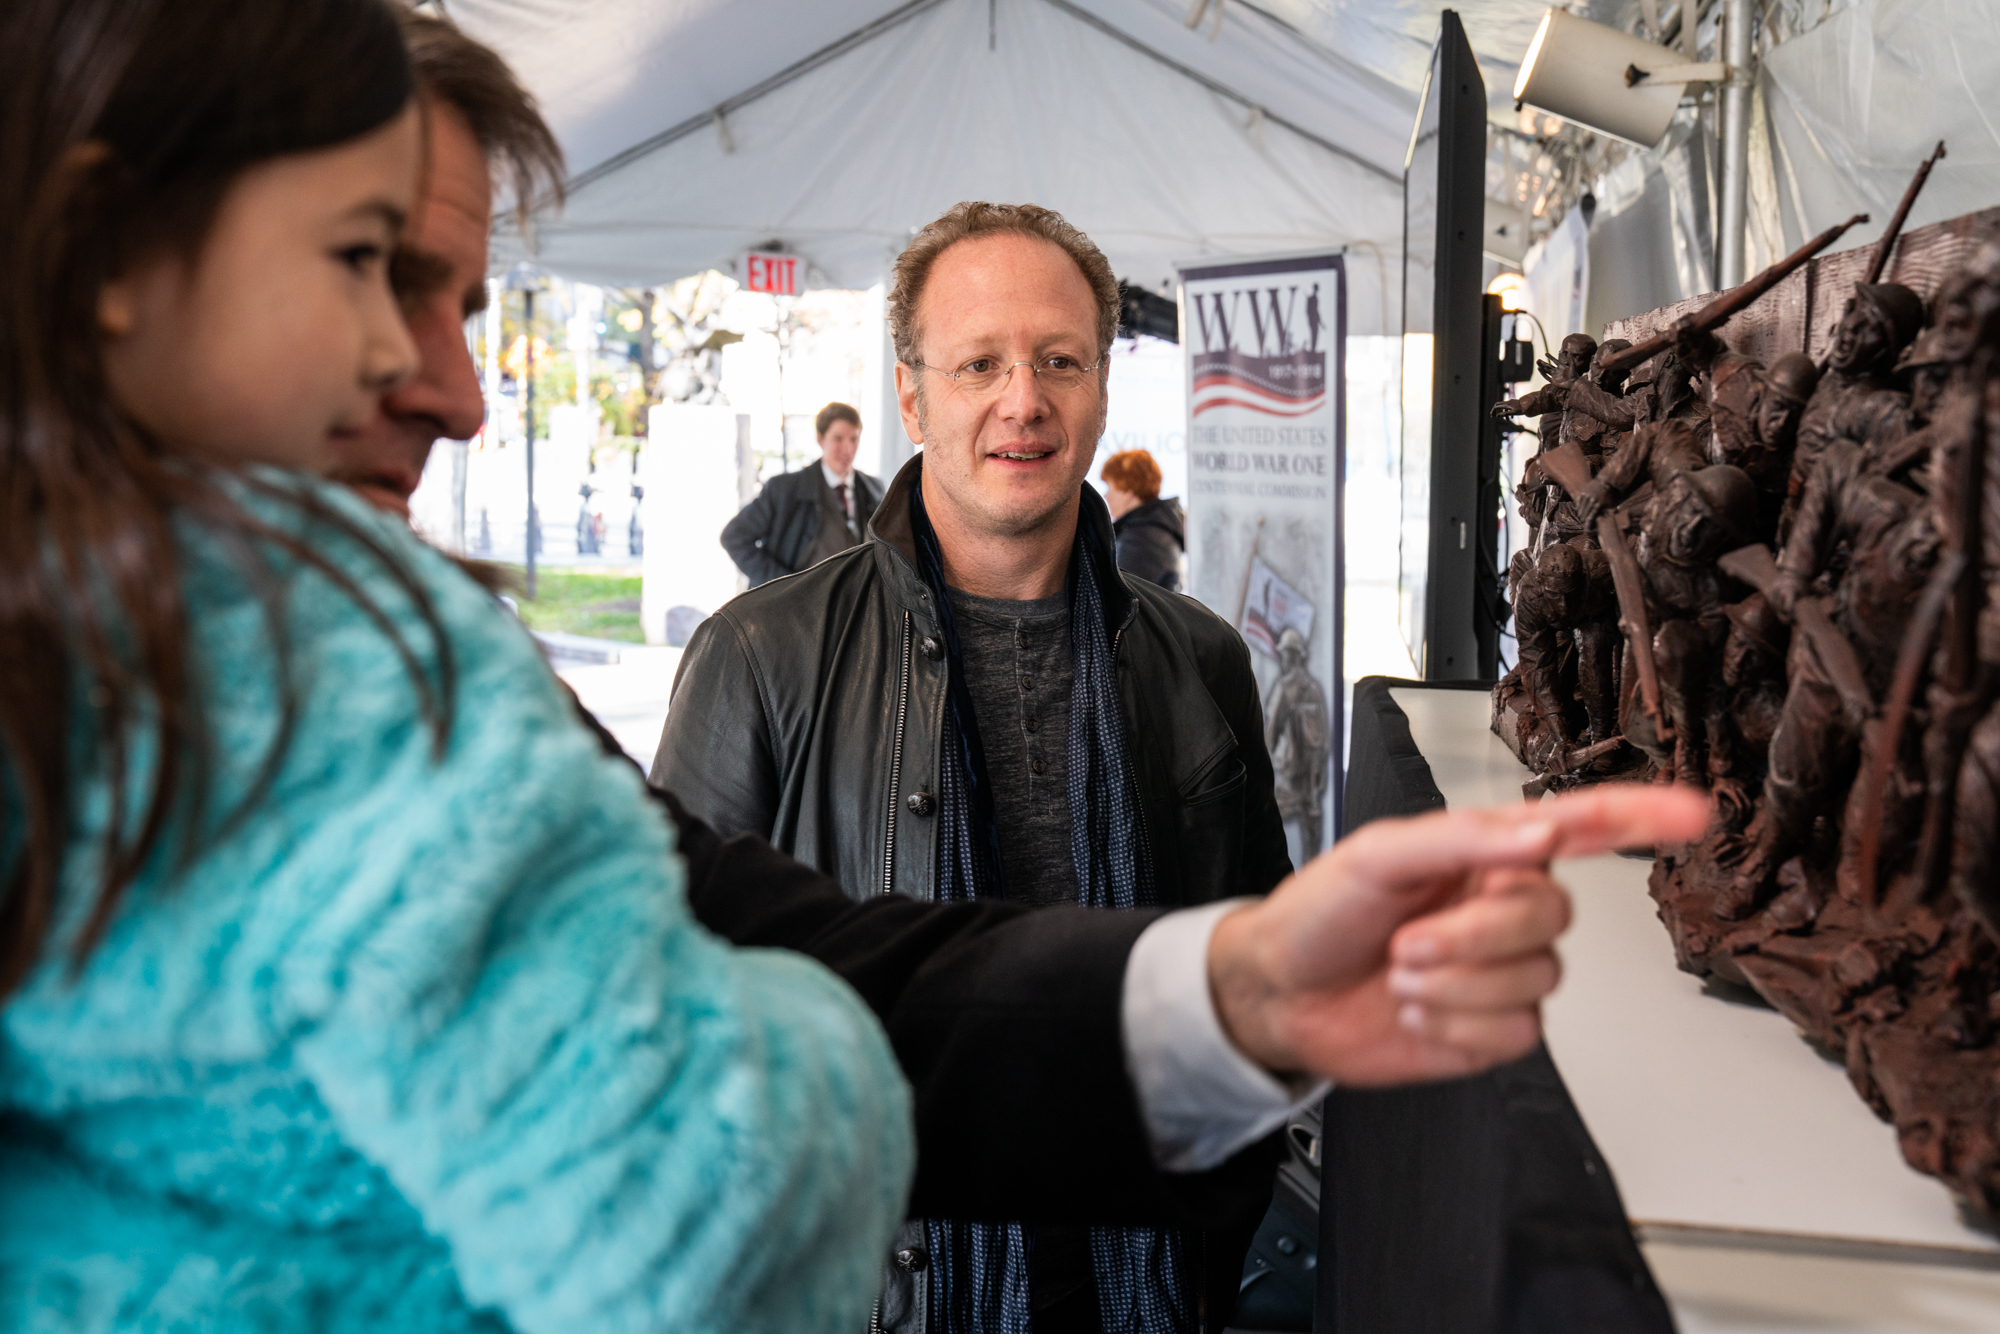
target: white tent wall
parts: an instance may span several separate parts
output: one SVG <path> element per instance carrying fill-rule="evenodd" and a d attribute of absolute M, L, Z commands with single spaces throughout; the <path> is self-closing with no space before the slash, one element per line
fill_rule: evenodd
<path fill-rule="evenodd" d="M 1771 49 L 1763 62 L 1767 100 L 1777 151 L 1777 199 L 1787 247 L 1857 212 L 1870 212 L 1873 221 L 1844 237 L 1842 246 L 1872 242 L 1886 224 L 1917 165 L 1942 138 L 1949 156 L 1937 166 L 1906 225 L 1911 228 L 2000 204 L 2000 7 L 1988 0 L 1864 0 L 1835 12 L 1817 27 Z"/>

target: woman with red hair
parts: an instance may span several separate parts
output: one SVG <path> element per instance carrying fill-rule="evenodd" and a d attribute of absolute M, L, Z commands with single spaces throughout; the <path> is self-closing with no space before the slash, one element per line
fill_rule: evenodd
<path fill-rule="evenodd" d="M 1168 589 L 1179 591 L 1181 584 L 1181 556 L 1185 549 L 1185 515 L 1178 498 L 1160 498 L 1161 469 L 1147 450 L 1135 449 L 1112 454 L 1099 473 L 1106 486 L 1106 501 L 1114 521 L 1118 568 Z"/>

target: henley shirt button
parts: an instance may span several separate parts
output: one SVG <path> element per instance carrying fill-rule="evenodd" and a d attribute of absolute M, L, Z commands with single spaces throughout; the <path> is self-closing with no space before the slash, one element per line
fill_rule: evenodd
<path fill-rule="evenodd" d="M 1038 758 L 1032 761 L 1031 766 L 1032 772 L 1037 775 L 1042 775 L 1045 771 L 1046 767 L 1045 762 Z"/>
<path fill-rule="evenodd" d="M 934 661 L 940 659 L 943 655 L 943 647 L 935 637 L 926 636 L 921 642 L 921 650 L 926 657 Z"/>
<path fill-rule="evenodd" d="M 917 1273 L 927 1269 L 930 1258 L 926 1249 L 919 1247 L 906 1247 L 897 1249 L 892 1257 L 897 1267 L 907 1273 Z"/>
<path fill-rule="evenodd" d="M 906 804 L 909 810 L 914 814 L 921 817 L 929 817 L 935 809 L 936 803 L 934 798 L 929 792 L 919 791 L 910 794 L 907 799 Z"/>
<path fill-rule="evenodd" d="M 1021 687 L 1025 690 L 1032 689 L 1033 683 L 1032 675 L 1024 674 L 1020 677 Z"/>
<path fill-rule="evenodd" d="M 1025 630 L 1017 630 L 1017 647 L 1021 649 L 1027 649 L 1029 646 L 1029 636 Z"/>
<path fill-rule="evenodd" d="M 1032 717 L 1030 717 L 1024 720 L 1024 730 L 1031 734 L 1038 730 L 1038 720 Z"/>

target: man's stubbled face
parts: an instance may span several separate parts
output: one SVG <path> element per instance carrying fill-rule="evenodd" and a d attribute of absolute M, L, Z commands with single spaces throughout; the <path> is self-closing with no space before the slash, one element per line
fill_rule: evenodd
<path fill-rule="evenodd" d="M 429 106 L 429 164 L 422 192 L 392 263 L 392 278 L 421 363 L 414 377 L 380 400 L 379 408 L 361 428 L 341 438 L 329 475 L 352 486 L 375 505 L 407 517 L 409 500 L 419 484 L 432 444 L 439 439 L 468 439 L 479 431 L 485 409 L 482 386 L 464 335 L 464 321 L 483 308 L 492 194 L 486 159 L 460 111 L 435 101 Z"/>
<path fill-rule="evenodd" d="M 1038 238 L 1002 232 L 957 242 L 937 257 L 918 303 L 919 355 L 924 367 L 897 366 L 898 386 L 906 429 L 924 440 L 923 494 L 933 522 L 940 528 L 1007 540 L 1075 521 L 1079 497 L 1105 423 L 1106 397 L 1094 294 L 1076 263 L 1060 247 Z M 988 361 L 1014 369 L 996 390 L 974 395 L 945 373 Z M 1023 364 L 1060 356 L 1097 369 L 1066 389 L 1053 387 Z"/>

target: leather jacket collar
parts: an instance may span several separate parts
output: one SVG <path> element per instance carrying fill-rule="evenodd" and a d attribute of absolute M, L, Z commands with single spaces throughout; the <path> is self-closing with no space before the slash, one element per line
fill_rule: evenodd
<path fill-rule="evenodd" d="M 923 454 L 920 450 L 899 469 L 869 524 L 867 537 L 877 550 L 878 564 L 902 605 L 910 609 L 927 608 L 927 586 L 920 573 L 910 506 L 911 492 L 921 484 Z M 1081 539 L 1091 547 L 1108 628 L 1113 635 L 1129 622 L 1135 608 L 1134 595 L 1118 575 L 1112 518 L 1100 494 L 1086 483 L 1081 486 L 1078 526 Z"/>

